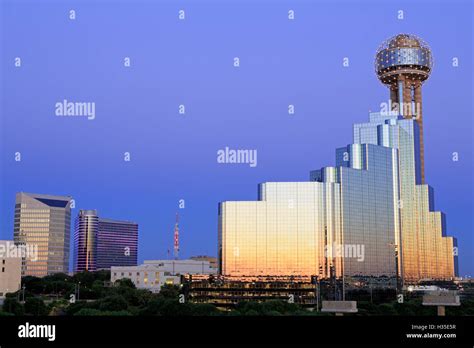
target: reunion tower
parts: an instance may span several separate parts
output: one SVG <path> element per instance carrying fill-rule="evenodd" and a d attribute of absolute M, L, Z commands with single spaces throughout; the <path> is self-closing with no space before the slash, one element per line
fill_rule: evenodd
<path fill-rule="evenodd" d="M 422 39 L 410 34 L 399 34 L 383 42 L 377 51 L 375 63 L 375 70 L 379 80 L 390 88 L 390 98 L 393 111 L 398 111 L 404 118 L 415 119 L 419 127 L 419 145 L 421 176 L 421 183 L 424 183 L 424 157 L 423 134 L 422 102 L 421 87 L 424 81 L 427 80 L 432 70 L 433 62 L 431 51 L 429 47 Z"/>

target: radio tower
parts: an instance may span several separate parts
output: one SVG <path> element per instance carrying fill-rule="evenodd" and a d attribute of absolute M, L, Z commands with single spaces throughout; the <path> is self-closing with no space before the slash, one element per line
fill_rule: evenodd
<path fill-rule="evenodd" d="M 377 75 L 381 82 L 390 88 L 390 98 L 393 103 L 391 107 L 397 107 L 400 115 L 407 119 L 415 119 L 419 129 L 418 144 L 420 156 L 420 175 L 422 185 L 425 181 L 424 170 L 423 118 L 422 115 L 422 99 L 421 95 L 422 85 L 430 76 L 433 66 L 433 59 L 430 47 L 422 39 L 410 34 L 399 34 L 385 41 L 379 48 L 377 52 L 375 66 Z"/>
<path fill-rule="evenodd" d="M 176 261 L 179 257 L 179 216 L 177 212 L 176 214 L 176 221 L 174 231 L 174 258 Z"/>

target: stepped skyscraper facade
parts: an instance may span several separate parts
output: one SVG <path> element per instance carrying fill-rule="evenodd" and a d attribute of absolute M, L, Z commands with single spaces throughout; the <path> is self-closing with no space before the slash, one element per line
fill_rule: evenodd
<path fill-rule="evenodd" d="M 453 279 L 457 274 L 457 247 L 455 238 L 447 236 L 444 214 L 435 210 L 433 189 L 425 183 L 421 104 L 421 84 L 428 78 L 432 68 L 431 51 L 422 40 L 412 35 L 400 34 L 385 42 L 377 52 L 376 71 L 380 80 L 390 88 L 390 104 L 386 111 L 369 114 L 369 122 L 353 125 L 353 144 L 336 149 L 336 166 L 312 171 L 308 182 L 274 182 L 260 184 L 258 201 L 236 202 L 223 202 L 219 204 L 218 221 L 219 268 L 221 274 L 233 276 L 317 276 L 322 278 L 335 277 L 380 277 L 401 280 L 408 283 L 426 279 Z"/>

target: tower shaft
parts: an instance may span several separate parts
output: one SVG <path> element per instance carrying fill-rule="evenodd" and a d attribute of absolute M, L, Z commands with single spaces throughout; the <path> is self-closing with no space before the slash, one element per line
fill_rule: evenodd
<path fill-rule="evenodd" d="M 397 113 L 406 119 L 413 119 L 416 123 L 418 127 L 418 132 L 415 146 L 416 164 L 416 177 L 417 183 L 424 184 L 425 180 L 424 169 L 424 147 L 421 85 L 429 78 L 433 65 L 433 60 L 430 47 L 422 39 L 410 34 L 398 34 L 384 42 L 379 48 L 376 54 L 375 65 L 376 74 L 382 83 L 390 88 L 390 97 L 392 104 L 392 111 L 398 111 Z"/>
<path fill-rule="evenodd" d="M 425 180 L 424 171 L 424 153 L 423 130 L 422 103 L 421 82 L 417 80 L 413 81 L 408 79 L 405 75 L 399 75 L 397 81 L 392 86 L 390 92 L 390 96 L 392 103 L 392 110 L 398 110 L 399 114 L 403 116 L 406 119 L 415 119 L 419 129 L 419 142 L 420 166 L 420 172 L 421 184 L 424 184 Z"/>

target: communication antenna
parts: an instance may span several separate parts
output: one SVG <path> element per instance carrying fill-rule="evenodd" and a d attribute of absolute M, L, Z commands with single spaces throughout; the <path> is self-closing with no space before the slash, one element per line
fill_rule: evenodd
<path fill-rule="evenodd" d="M 174 231 L 174 258 L 176 261 L 179 257 L 179 215 L 180 214 L 176 213 L 176 221 Z"/>

